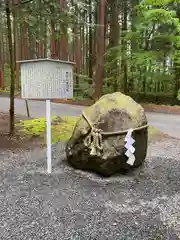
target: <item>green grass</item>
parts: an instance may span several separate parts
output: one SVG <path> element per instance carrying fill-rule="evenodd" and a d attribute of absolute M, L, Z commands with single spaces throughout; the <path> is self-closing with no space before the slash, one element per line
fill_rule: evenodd
<path fill-rule="evenodd" d="M 61 117 L 63 118 L 57 117 L 52 117 L 52 143 L 55 143 L 61 141 L 65 142 L 66 141 L 71 137 L 73 130 L 78 119 L 78 117 L 74 117 L 68 116 L 66 117 Z M 20 127 L 20 131 L 24 133 L 26 135 L 37 137 L 45 137 L 46 129 L 46 119 L 44 118 L 38 118 L 40 119 L 35 119 L 22 121 L 16 125 L 18 126 L 16 127 Z"/>
<path fill-rule="evenodd" d="M 76 123 L 79 118 L 79 117 L 66 116 L 66 117 L 59 118 L 61 117 L 52 117 L 52 143 L 55 143 L 60 141 L 64 142 L 68 140 L 71 136 L 73 132 Z M 22 121 L 16 125 L 19 127 L 19 131 L 24 134 L 29 136 L 40 137 L 45 137 L 46 135 L 46 119 L 44 118 L 38 118 L 40 119 L 35 119 Z M 149 138 L 150 140 L 154 138 L 156 136 L 160 134 L 160 130 L 150 126 L 148 129 L 149 134 Z"/>
<path fill-rule="evenodd" d="M 9 90 L 5 89 L 1 89 L 0 87 L 0 93 L 9 93 Z"/>
<path fill-rule="evenodd" d="M 161 133 L 160 130 L 151 126 L 149 126 L 148 129 L 148 134 L 149 140 L 153 139 L 154 138 Z"/>

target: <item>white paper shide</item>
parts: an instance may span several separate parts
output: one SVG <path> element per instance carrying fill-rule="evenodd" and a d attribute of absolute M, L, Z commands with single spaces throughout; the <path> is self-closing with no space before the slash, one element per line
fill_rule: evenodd
<path fill-rule="evenodd" d="M 134 153 L 135 151 L 135 147 L 134 149 L 133 145 L 135 141 L 132 137 L 132 135 L 133 129 L 129 129 L 125 138 L 125 143 L 126 141 L 125 148 L 128 150 L 125 153 L 125 154 L 128 158 L 127 164 L 131 165 L 132 166 L 134 165 L 135 159 Z"/>

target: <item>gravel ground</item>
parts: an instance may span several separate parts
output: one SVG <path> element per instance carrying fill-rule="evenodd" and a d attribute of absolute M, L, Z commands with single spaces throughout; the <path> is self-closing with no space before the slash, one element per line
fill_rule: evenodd
<path fill-rule="evenodd" d="M 116 176 L 104 179 L 94 174 L 75 170 L 68 166 L 64 160 L 63 145 L 56 145 L 53 149 L 54 157 L 53 172 L 50 177 L 44 172 L 45 164 L 45 156 L 46 152 L 38 149 L 27 152 L 22 152 L 18 151 L 14 152 L 7 151 L 0 153 L 0 240 L 41 240 L 112 240 L 178 240 L 180 236 L 180 164 L 179 160 L 180 152 L 180 140 L 167 138 L 162 141 L 157 143 L 152 143 L 149 147 L 148 155 L 144 166 L 129 174 Z"/>

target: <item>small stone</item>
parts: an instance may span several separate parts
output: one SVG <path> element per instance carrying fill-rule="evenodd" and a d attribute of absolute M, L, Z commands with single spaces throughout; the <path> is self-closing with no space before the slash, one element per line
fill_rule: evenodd
<path fill-rule="evenodd" d="M 116 226 L 117 226 L 117 222 L 116 224 L 115 222 L 111 225 Z"/>

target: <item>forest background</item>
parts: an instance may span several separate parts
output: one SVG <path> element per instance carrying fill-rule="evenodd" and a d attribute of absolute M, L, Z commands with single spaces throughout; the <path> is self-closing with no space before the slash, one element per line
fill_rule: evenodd
<path fill-rule="evenodd" d="M 120 91 L 130 95 L 138 101 L 143 102 L 150 102 L 172 104 L 179 104 L 177 97 L 180 86 L 180 4 L 180 0 L 146 0 L 142 1 L 138 0 L 85 0 L 81 1 L 75 0 L 1 0 L 0 7 L 0 83 L 1 91 L 8 91 L 14 85 L 18 93 L 20 89 L 20 73 L 18 60 L 22 60 L 44 58 L 51 58 L 75 62 L 74 87 L 74 98 L 82 100 L 85 99 L 98 99 L 102 94 Z"/>

